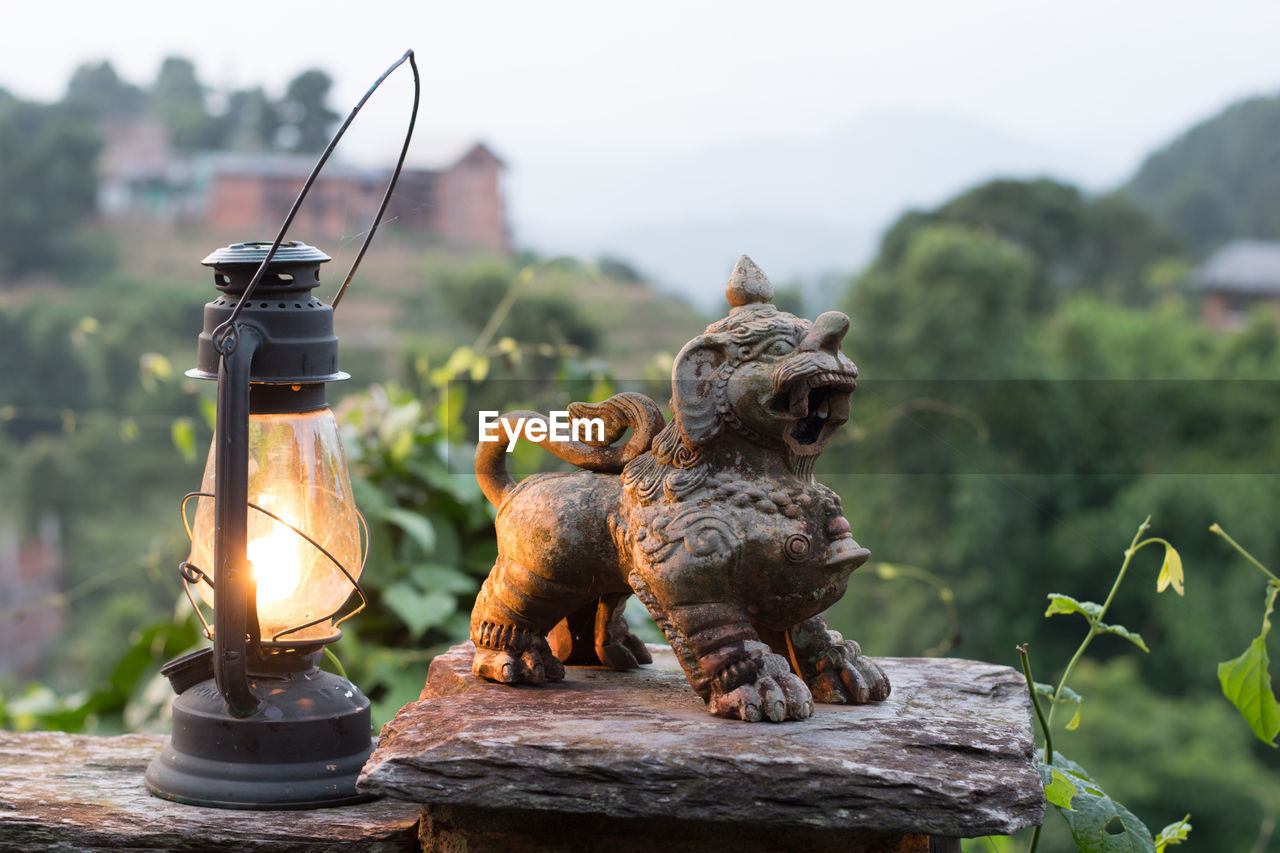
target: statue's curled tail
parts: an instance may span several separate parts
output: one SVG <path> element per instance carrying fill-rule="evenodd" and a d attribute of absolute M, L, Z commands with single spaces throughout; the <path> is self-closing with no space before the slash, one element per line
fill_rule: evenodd
<path fill-rule="evenodd" d="M 583 441 L 552 440 L 550 426 L 545 415 L 530 411 L 515 411 L 503 414 L 497 419 L 498 441 L 482 441 L 478 443 L 475 461 L 476 476 L 487 499 L 498 507 L 517 484 L 506 469 L 507 436 L 532 422 L 542 422 L 548 426 L 543 432 L 547 437 L 534 442 L 557 457 L 587 470 L 606 473 L 620 473 L 627 463 L 649 449 L 654 437 L 666 426 L 663 414 L 655 402 L 645 395 L 634 392 L 623 392 L 596 404 L 576 402 L 568 406 L 570 422 L 598 419 L 603 423 L 603 435 L 584 429 Z M 629 428 L 635 431 L 625 444 L 612 446 Z"/>

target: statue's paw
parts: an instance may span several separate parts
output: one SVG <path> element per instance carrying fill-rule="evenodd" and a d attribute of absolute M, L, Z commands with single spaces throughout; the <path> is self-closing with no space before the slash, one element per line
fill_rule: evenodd
<path fill-rule="evenodd" d="M 790 719 L 806 719 L 813 713 L 813 699 L 809 689 L 802 680 L 791 672 L 784 658 L 769 653 L 760 660 L 759 674 L 755 679 L 723 693 L 715 692 L 707 705 L 713 715 L 753 722 L 763 720 L 778 722 Z"/>
<path fill-rule="evenodd" d="M 882 701 L 890 695 L 890 683 L 884 672 L 873 660 L 863 655 L 857 643 L 850 641 L 841 641 L 829 649 L 817 663 L 817 673 L 809 682 L 815 700 L 819 702 L 841 704 L 860 704 Z"/>
<path fill-rule="evenodd" d="M 616 641 L 597 646 L 595 650 L 601 664 L 612 669 L 623 670 L 634 669 L 643 664 L 652 663 L 652 657 L 642 640 L 628 632 Z"/>
<path fill-rule="evenodd" d="M 478 677 L 506 684 L 538 684 L 548 681 L 562 680 L 564 676 L 564 666 L 548 649 L 544 650 L 535 647 L 520 653 L 509 650 L 498 650 L 478 648 L 473 659 L 472 673 Z"/>
<path fill-rule="evenodd" d="M 623 644 L 632 655 L 638 664 L 651 664 L 653 659 L 643 640 L 628 631 L 623 640 Z"/>

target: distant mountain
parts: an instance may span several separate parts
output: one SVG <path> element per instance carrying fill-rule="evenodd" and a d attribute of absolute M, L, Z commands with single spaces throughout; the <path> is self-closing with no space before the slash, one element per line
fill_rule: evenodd
<path fill-rule="evenodd" d="M 1115 165 L 1090 161 L 1073 152 L 1046 147 L 973 120 L 942 114 L 887 111 L 868 114 L 824 137 L 811 139 L 744 139 L 741 143 L 678 158 L 631 165 L 625 157 L 609 160 L 608 167 L 565 157 L 556 176 L 544 172 L 539 181 L 522 181 L 514 169 L 516 240 L 543 250 L 594 254 L 606 252 L 627 257 L 664 285 L 680 290 L 702 305 L 715 305 L 734 259 L 743 251 L 753 256 L 775 281 L 812 280 L 826 271 L 852 272 L 870 257 L 879 233 L 905 208 L 935 205 L 961 190 L 992 176 L 1057 176 L 1092 184 L 1111 177 Z M 523 212 L 519 196 L 539 182 L 547 184 L 536 209 Z"/>
<path fill-rule="evenodd" d="M 1252 98 L 1232 105 L 1211 118 L 1196 125 L 1148 157 L 1125 188 L 1130 196 L 1177 234 L 1198 257 L 1234 238 L 1280 239 L 1280 96 Z"/>

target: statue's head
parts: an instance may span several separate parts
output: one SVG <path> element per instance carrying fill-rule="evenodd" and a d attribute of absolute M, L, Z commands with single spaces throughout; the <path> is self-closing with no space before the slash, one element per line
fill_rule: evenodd
<path fill-rule="evenodd" d="M 728 316 L 710 325 L 702 335 L 686 344 L 674 363 L 672 410 L 685 444 L 695 450 L 731 430 L 752 443 L 785 451 L 793 462 L 812 461 L 849 416 L 851 394 L 856 385 L 857 366 L 839 350 L 850 320 L 838 311 L 825 312 L 812 322 L 778 310 L 772 303 L 773 286 L 749 257 L 741 255 L 725 290 L 731 309 Z"/>

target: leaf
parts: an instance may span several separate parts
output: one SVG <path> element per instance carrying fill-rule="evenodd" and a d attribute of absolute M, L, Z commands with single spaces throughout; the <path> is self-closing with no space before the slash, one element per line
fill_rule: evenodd
<path fill-rule="evenodd" d="M 432 553 L 436 544 L 436 532 L 430 521 L 422 515 L 400 507 L 391 507 L 384 511 L 384 518 L 402 530 L 428 554 Z"/>
<path fill-rule="evenodd" d="M 1154 839 L 1157 853 L 1161 853 L 1166 847 L 1176 845 L 1186 840 L 1193 826 L 1189 823 L 1190 814 L 1186 814 L 1180 821 L 1168 825 L 1161 830 Z"/>
<path fill-rule="evenodd" d="M 198 406 L 202 417 L 209 430 L 212 431 L 216 428 L 216 403 L 213 399 L 206 397 L 201 397 L 198 401 Z"/>
<path fill-rule="evenodd" d="M 390 610 L 398 616 L 416 639 L 429 629 L 443 623 L 453 615 L 457 608 L 457 600 L 452 594 L 439 591 L 422 593 L 406 582 L 398 582 L 388 586 L 383 592 L 382 601 Z"/>
<path fill-rule="evenodd" d="M 1157 593 L 1161 593 L 1171 585 L 1176 593 L 1180 596 L 1184 596 L 1184 577 L 1181 559 L 1177 551 L 1170 545 L 1166 543 L 1164 561 L 1157 578 Z"/>
<path fill-rule="evenodd" d="M 1241 713 L 1257 737 L 1270 745 L 1275 746 L 1275 740 L 1280 731 L 1280 709 L 1272 689 L 1266 640 L 1271 627 L 1269 616 L 1273 610 L 1280 587 L 1272 586 L 1268 595 L 1261 632 L 1241 655 L 1218 665 L 1218 675 L 1223 693 Z"/>
<path fill-rule="evenodd" d="M 1081 602 L 1070 596 L 1062 594 L 1053 593 L 1048 595 L 1050 603 L 1045 613 L 1046 617 L 1058 614 L 1078 613 L 1082 615 L 1092 623 L 1100 619 L 1102 612 L 1102 606 L 1094 602 L 1088 601 Z"/>
<path fill-rule="evenodd" d="M 1072 810 L 1071 799 L 1078 793 L 1078 789 L 1062 771 L 1055 768 L 1041 768 L 1043 777 L 1043 769 L 1050 769 L 1050 782 L 1044 786 L 1046 800 L 1050 803 L 1063 809 Z"/>
<path fill-rule="evenodd" d="M 347 674 L 345 668 L 334 652 L 326 645 L 323 649 L 323 654 L 324 660 L 330 663 L 335 673 L 343 678 L 347 678 Z"/>
<path fill-rule="evenodd" d="M 1070 702 L 1075 703 L 1076 709 L 1071 719 L 1065 726 L 1066 730 L 1076 731 L 1080 723 L 1082 696 L 1071 688 L 1063 685 L 1062 694 L 1058 701 L 1059 704 Z M 1051 685 L 1035 681 L 1034 687 L 1037 694 L 1042 695 L 1052 700 L 1056 689 Z"/>
<path fill-rule="evenodd" d="M 1101 633 L 1108 633 L 1123 637 L 1136 645 L 1145 652 L 1149 652 L 1149 649 L 1140 635 L 1121 625 L 1115 625 L 1098 622 L 1097 630 Z"/>
<path fill-rule="evenodd" d="M 425 591 L 441 591 L 466 595 L 475 593 L 479 586 L 478 580 L 451 566 L 436 564 L 418 564 L 410 567 L 408 571 L 410 576 L 418 588 Z"/>
<path fill-rule="evenodd" d="M 889 580 L 896 578 L 899 573 L 898 569 L 895 565 L 888 563 L 875 563 L 875 572 L 878 577 Z"/>
<path fill-rule="evenodd" d="M 194 426 L 190 418 L 182 417 L 174 420 L 171 426 L 171 436 L 175 447 L 179 452 L 185 462 L 192 463 L 196 461 L 195 436 Z"/>
<path fill-rule="evenodd" d="M 1068 701 L 1078 703 L 1082 701 L 1081 695 L 1068 686 L 1064 686 L 1061 697 L 1059 701 L 1064 702 Z M 1054 694 L 1055 688 L 1051 685 L 1040 682 L 1034 684 L 1037 693 L 1052 699 Z"/>
<path fill-rule="evenodd" d="M 1066 775 L 1078 790 L 1071 800 L 1071 811 L 1055 805 L 1068 824 L 1072 837 L 1081 853 L 1155 853 L 1155 842 L 1146 826 L 1124 806 L 1110 798 L 1092 779 L 1082 767 L 1056 752 L 1052 766 Z M 1046 768 L 1041 764 L 1042 779 Z"/>

